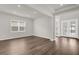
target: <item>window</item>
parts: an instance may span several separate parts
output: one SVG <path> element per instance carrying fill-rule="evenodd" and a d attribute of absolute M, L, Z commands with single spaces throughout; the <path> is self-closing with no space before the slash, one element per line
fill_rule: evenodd
<path fill-rule="evenodd" d="M 71 33 L 75 33 L 76 29 L 76 25 L 75 21 L 72 21 L 71 24 Z"/>
<path fill-rule="evenodd" d="M 63 35 L 66 35 L 67 31 L 67 22 L 63 22 Z"/>
<path fill-rule="evenodd" d="M 10 20 L 11 31 L 14 32 L 24 32 L 25 30 L 25 22 L 20 20 L 12 20 L 11 22 Z"/>

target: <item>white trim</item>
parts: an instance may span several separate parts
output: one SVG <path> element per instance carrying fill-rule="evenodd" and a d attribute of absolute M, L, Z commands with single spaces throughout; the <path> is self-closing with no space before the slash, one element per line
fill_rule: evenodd
<path fill-rule="evenodd" d="M 10 30 L 12 32 L 25 32 L 26 23 L 24 21 L 20 20 L 10 20 Z M 16 31 L 12 31 L 11 28 L 13 26 L 17 26 L 18 28 L 18 30 Z M 16 21 L 18 23 L 15 25 L 11 23 L 12 21 Z M 24 30 L 22 31 L 20 29 L 21 26 L 24 27 Z M 23 24 L 20 23 L 23 22 Z"/>
<path fill-rule="evenodd" d="M 66 5 L 68 6 L 64 6 L 59 9 L 56 9 L 55 12 L 56 15 L 59 14 L 66 12 L 75 10 L 79 9 L 79 5 Z"/>

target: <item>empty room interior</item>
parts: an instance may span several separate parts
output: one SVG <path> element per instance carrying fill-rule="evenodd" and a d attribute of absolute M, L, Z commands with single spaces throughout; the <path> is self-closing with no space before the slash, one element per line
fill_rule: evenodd
<path fill-rule="evenodd" d="M 0 55 L 78 55 L 79 53 L 79 5 L 77 4 L 0 4 Z"/>

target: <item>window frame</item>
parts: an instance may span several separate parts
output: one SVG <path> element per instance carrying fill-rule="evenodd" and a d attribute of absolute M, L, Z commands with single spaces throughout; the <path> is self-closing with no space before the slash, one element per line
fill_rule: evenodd
<path fill-rule="evenodd" d="M 12 32 L 25 32 L 26 23 L 22 20 L 10 20 L 10 31 Z M 13 31 L 12 28 L 12 26 L 17 26 L 18 28 L 18 30 L 17 31 Z M 24 30 L 22 31 L 20 29 L 21 26 L 24 27 Z M 12 24 L 12 22 L 16 22 L 18 24 L 14 25 Z M 24 24 L 21 24 L 22 23 Z"/>

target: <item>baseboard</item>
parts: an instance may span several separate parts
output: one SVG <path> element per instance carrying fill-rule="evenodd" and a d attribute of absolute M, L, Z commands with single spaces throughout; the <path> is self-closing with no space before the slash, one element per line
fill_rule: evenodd
<path fill-rule="evenodd" d="M 50 39 L 50 41 L 55 41 L 55 39 Z"/>
<path fill-rule="evenodd" d="M 32 35 L 30 36 L 26 36 L 22 37 L 12 38 L 4 39 L 0 40 L 1 41 L 8 40 L 12 40 L 24 38 L 31 37 L 37 37 L 46 39 L 51 41 L 55 41 L 56 40 L 51 40 L 51 39 L 39 36 Z"/>
<path fill-rule="evenodd" d="M 8 40 L 19 39 L 24 38 L 31 37 L 33 36 L 23 36 L 25 37 L 20 37 L 12 38 L 8 38 L 0 40 L 1 41 Z"/>
<path fill-rule="evenodd" d="M 56 40 L 52 39 L 40 36 L 34 35 L 32 36 L 34 36 L 42 38 L 47 39 L 51 41 L 55 41 Z"/>
<path fill-rule="evenodd" d="M 62 37 L 66 38 L 75 39 L 79 39 L 79 38 L 74 37 L 62 36 L 57 36 L 58 38 L 62 38 Z"/>

